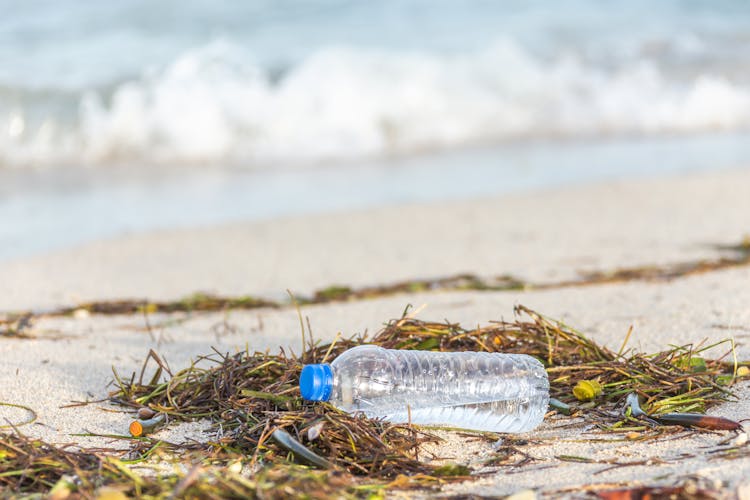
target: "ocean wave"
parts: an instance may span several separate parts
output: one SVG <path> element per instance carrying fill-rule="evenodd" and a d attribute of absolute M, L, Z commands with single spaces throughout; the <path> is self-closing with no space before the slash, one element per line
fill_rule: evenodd
<path fill-rule="evenodd" d="M 627 60 L 619 64 L 597 65 L 572 53 L 547 60 L 535 56 L 507 39 L 475 53 L 449 54 L 402 52 L 346 47 L 321 48 L 298 63 L 280 71 L 258 65 L 243 49 L 226 42 L 217 42 L 184 53 L 170 64 L 108 88 L 64 96 L 66 106 L 53 106 L 27 98 L 5 106 L 0 99 L 0 162 L 7 165 L 104 164 L 115 162 L 252 164 L 273 161 L 305 162 L 400 154 L 534 138 L 573 138 L 624 135 L 682 134 L 750 129 L 750 87 L 717 72 L 676 76 L 657 61 L 644 58 Z"/>

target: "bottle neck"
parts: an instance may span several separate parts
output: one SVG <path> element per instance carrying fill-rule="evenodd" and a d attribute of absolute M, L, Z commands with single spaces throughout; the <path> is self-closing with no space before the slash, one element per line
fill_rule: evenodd
<path fill-rule="evenodd" d="M 300 377 L 300 393 L 304 400 L 311 401 L 329 401 L 333 386 L 333 371 L 330 364 L 310 364 L 303 367 Z"/>

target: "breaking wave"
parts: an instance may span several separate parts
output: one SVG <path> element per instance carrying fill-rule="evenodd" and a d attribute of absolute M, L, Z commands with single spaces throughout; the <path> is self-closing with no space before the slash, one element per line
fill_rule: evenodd
<path fill-rule="evenodd" d="M 0 88 L 0 162 L 7 165 L 105 164 L 115 162 L 180 163 L 253 163 L 275 161 L 302 162 L 399 154 L 535 138 L 572 138 L 629 135 L 685 134 L 750 129 L 750 87 L 717 72 L 674 75 L 657 61 L 642 57 L 606 67 L 568 53 L 548 60 L 535 56 L 507 39 L 474 53 L 443 54 L 336 47 L 320 48 L 297 63 L 284 68 L 270 68 L 256 62 L 243 49 L 226 42 L 217 42 L 183 53 L 171 63 L 106 87 L 85 91 Z"/>

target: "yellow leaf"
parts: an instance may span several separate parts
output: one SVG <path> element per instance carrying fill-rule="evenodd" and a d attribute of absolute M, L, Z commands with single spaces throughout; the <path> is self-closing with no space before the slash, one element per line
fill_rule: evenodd
<path fill-rule="evenodd" d="M 600 383 L 596 380 L 580 380 L 573 389 L 573 395 L 580 401 L 588 401 L 592 400 L 599 395 L 602 394 L 603 389 Z"/>

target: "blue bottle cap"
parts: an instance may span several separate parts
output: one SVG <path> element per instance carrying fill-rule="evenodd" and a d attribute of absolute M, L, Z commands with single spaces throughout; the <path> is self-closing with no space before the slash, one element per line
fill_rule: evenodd
<path fill-rule="evenodd" d="M 302 397 L 306 400 L 311 401 L 327 401 L 330 397 L 333 384 L 333 376 L 330 364 L 310 364 L 303 367 L 300 377 L 300 389 Z"/>

